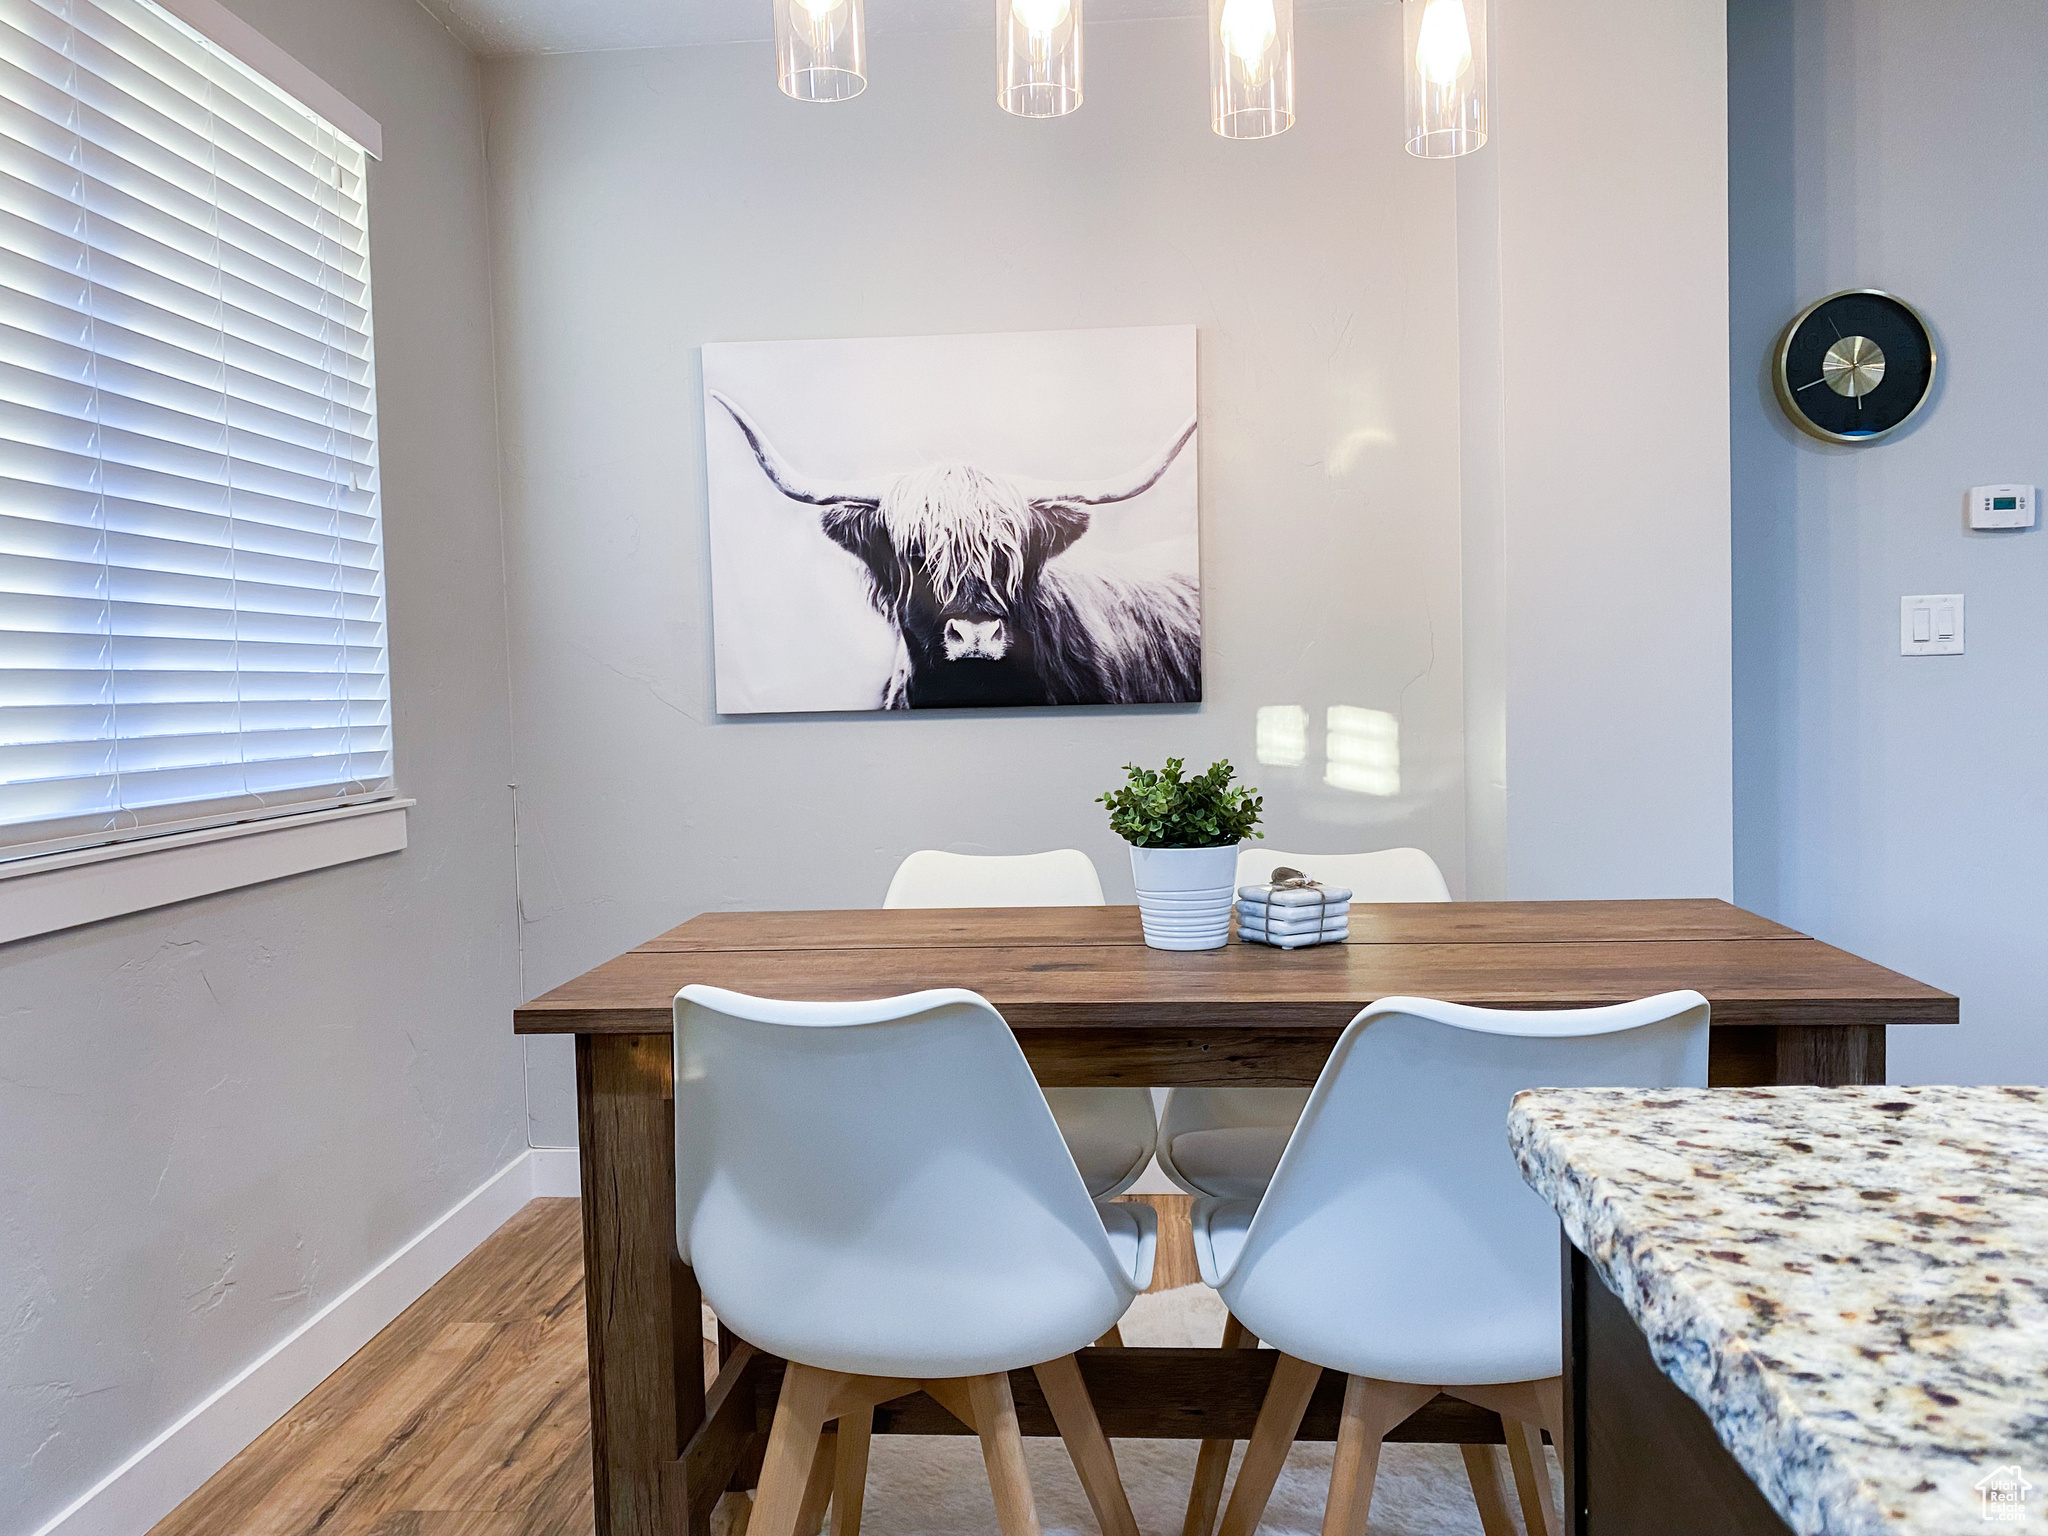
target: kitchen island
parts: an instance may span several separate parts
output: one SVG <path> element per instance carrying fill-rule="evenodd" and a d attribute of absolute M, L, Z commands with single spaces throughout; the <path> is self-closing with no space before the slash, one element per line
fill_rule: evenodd
<path fill-rule="evenodd" d="M 2040 1522 L 2048 1475 L 2048 1089 L 2010 1088 L 1782 1087 L 1691 1090 L 1533 1089 L 1514 1100 L 1509 1137 L 1528 1184 L 1557 1210 L 1565 1235 L 1569 1528 L 1586 1536 L 1715 1536 L 1792 1531 L 1800 1536 L 1929 1535 Z"/>

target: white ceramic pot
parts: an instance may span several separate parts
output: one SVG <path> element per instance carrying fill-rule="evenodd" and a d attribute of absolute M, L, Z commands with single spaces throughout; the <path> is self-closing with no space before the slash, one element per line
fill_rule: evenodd
<path fill-rule="evenodd" d="M 1134 881 L 1147 945 L 1165 950 L 1201 950 L 1226 946 L 1236 883 L 1237 845 L 1205 848 L 1131 848 Z"/>

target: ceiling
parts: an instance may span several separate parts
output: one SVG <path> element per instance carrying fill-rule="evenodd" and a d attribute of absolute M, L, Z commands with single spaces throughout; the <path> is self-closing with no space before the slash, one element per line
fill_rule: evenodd
<path fill-rule="evenodd" d="M 772 35 L 771 0 L 421 0 L 470 47 L 485 56 L 683 46 L 768 39 Z M 982 23 L 990 10 L 983 0 L 868 0 L 867 21 L 871 32 L 955 30 Z M 1088 0 L 1090 22 L 1205 15 L 1208 0 Z"/>

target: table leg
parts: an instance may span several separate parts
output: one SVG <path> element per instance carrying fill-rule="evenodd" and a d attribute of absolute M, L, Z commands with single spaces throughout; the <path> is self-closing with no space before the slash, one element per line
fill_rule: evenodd
<path fill-rule="evenodd" d="M 596 1536 L 660 1536 L 684 1528 L 685 1512 L 665 1505 L 663 1472 L 705 1417 L 699 1288 L 676 1250 L 671 1040 L 667 1035 L 578 1035 L 576 1052 Z"/>
<path fill-rule="evenodd" d="M 1776 1082 L 1780 1084 L 1804 1084 L 1828 1087 L 1862 1084 L 1882 1084 L 1886 1078 L 1884 1026 L 1780 1026 L 1776 1029 Z"/>

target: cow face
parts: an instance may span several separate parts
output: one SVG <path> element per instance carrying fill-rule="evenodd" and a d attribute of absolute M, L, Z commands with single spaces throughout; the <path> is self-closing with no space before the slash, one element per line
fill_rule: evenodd
<path fill-rule="evenodd" d="M 902 632 L 915 668 L 1002 662 L 1030 646 L 1029 619 L 1043 563 L 1069 547 L 1088 528 L 1087 514 L 1069 507 L 1033 505 L 1010 481 L 967 465 L 942 464 L 898 475 L 875 504 L 841 504 L 822 518 L 823 531 L 867 566 L 874 606 Z"/>

